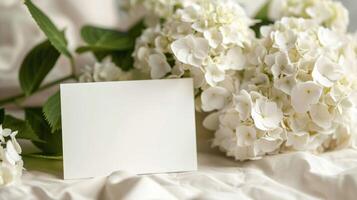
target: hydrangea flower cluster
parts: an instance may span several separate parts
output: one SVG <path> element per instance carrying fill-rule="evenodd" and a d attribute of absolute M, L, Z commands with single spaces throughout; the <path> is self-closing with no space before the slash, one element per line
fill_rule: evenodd
<path fill-rule="evenodd" d="M 121 4 L 120 6 L 122 11 L 130 12 L 136 10 L 135 8 L 140 7 L 142 7 L 151 14 L 153 14 L 161 18 L 165 18 L 170 16 L 174 13 L 175 7 L 176 7 L 182 4 L 180 0 L 124 0 L 120 2 Z"/>
<path fill-rule="evenodd" d="M 238 76 L 234 77 L 237 81 L 233 100 L 222 109 L 209 115 L 204 121 L 204 125 L 208 128 L 215 131 L 215 137 L 212 144 L 238 160 L 255 159 L 265 155 L 294 150 L 309 150 L 315 152 L 322 152 L 326 150 L 340 148 L 350 144 L 356 106 L 353 97 L 357 89 L 356 72 L 357 48 L 355 40 L 351 35 L 342 34 L 321 26 L 317 21 L 300 18 L 283 18 L 273 24 L 261 29 L 262 38 L 256 41 L 250 51 L 255 57 Z"/>
<path fill-rule="evenodd" d="M 3 186 L 13 184 L 19 181 L 21 177 L 23 168 L 23 163 L 22 159 L 20 155 L 22 150 L 15 137 L 17 133 L 18 132 L 13 132 L 9 129 L 3 129 L 1 124 L 0 126 L 0 186 Z"/>
<path fill-rule="evenodd" d="M 192 3 L 201 1 L 203 0 L 121 0 L 119 4 L 120 13 L 123 14 L 129 19 L 138 17 L 138 12 L 145 16 L 144 21 L 147 26 L 154 26 L 162 20 L 164 20 L 171 16 L 175 13 L 176 9 L 185 7 L 191 5 Z"/>
<path fill-rule="evenodd" d="M 137 40 L 135 50 L 133 54 L 135 63 L 134 67 L 139 69 L 153 79 L 168 78 L 193 77 L 195 87 L 197 94 L 212 87 L 223 86 L 218 92 L 224 94 L 226 98 L 221 99 L 203 98 L 208 101 L 215 101 L 215 105 L 202 101 L 204 111 L 209 111 L 222 108 L 228 98 L 229 94 L 227 90 L 228 86 L 233 84 L 230 74 L 235 73 L 244 68 L 246 61 L 244 52 L 250 45 L 254 34 L 249 27 L 253 21 L 247 17 L 245 12 L 235 1 L 227 0 L 222 1 L 204 0 L 202 1 L 194 1 L 181 8 L 176 9 L 172 16 L 165 18 L 164 22 L 152 27 L 147 28 Z"/>
<path fill-rule="evenodd" d="M 89 66 L 87 65 L 82 68 L 82 72 L 80 76 L 79 77 L 79 82 L 96 82 L 117 81 L 128 80 L 132 79 L 132 72 L 126 72 L 121 69 L 114 64 L 109 57 L 100 62 L 101 63 L 95 63 L 94 66 Z"/>
<path fill-rule="evenodd" d="M 269 18 L 275 21 L 280 19 L 283 17 L 300 17 L 308 19 L 312 19 L 321 25 L 336 31 L 346 32 L 349 21 L 348 10 L 343 6 L 341 2 L 330 0 L 274 0 L 270 3 L 269 12 Z"/>

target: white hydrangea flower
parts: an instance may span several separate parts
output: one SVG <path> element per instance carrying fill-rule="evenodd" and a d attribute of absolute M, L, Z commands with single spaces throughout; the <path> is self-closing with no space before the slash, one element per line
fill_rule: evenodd
<path fill-rule="evenodd" d="M 331 127 L 334 117 L 333 113 L 330 113 L 329 108 L 327 105 L 319 103 L 312 106 L 311 105 L 310 115 L 313 122 L 320 127 L 325 129 L 329 129 Z"/>
<path fill-rule="evenodd" d="M 269 18 L 273 20 L 278 20 L 284 17 L 300 17 L 308 19 L 312 19 L 321 25 L 332 29 L 336 31 L 345 32 L 347 28 L 349 21 L 348 13 L 347 9 L 343 6 L 341 2 L 330 0 L 273 0 L 270 4 L 269 8 L 268 13 Z"/>
<path fill-rule="evenodd" d="M 252 105 L 252 100 L 250 95 L 246 90 L 242 90 L 239 94 L 235 96 L 234 100 L 235 104 L 235 109 L 238 111 L 240 119 L 242 120 L 246 120 L 251 115 Z"/>
<path fill-rule="evenodd" d="M 132 77 L 132 72 L 126 72 L 121 69 L 118 67 L 113 63 L 111 61 L 109 58 L 105 58 L 102 63 L 95 63 L 94 66 L 86 66 L 82 68 L 82 72 L 80 76 L 79 77 L 79 82 L 102 82 L 111 81 L 130 80 Z"/>
<path fill-rule="evenodd" d="M 211 87 L 201 93 L 203 94 L 201 96 L 202 105 L 202 109 L 207 112 L 212 111 L 216 109 L 222 109 L 225 105 L 229 98 L 230 94 L 225 88 L 219 87 Z"/>
<path fill-rule="evenodd" d="M 329 59 L 323 56 L 316 61 L 312 74 L 314 81 L 320 84 L 325 87 L 330 87 L 334 85 L 334 83 L 342 78 L 344 73 L 342 67 L 338 64 L 339 63 L 333 62 Z"/>
<path fill-rule="evenodd" d="M 151 77 L 154 79 L 158 79 L 162 78 L 168 73 L 171 71 L 171 67 L 170 66 L 167 62 L 165 56 L 159 53 L 155 54 L 151 54 L 148 58 L 148 63 L 151 69 Z"/>
<path fill-rule="evenodd" d="M 225 105 L 220 109 L 216 108 L 214 113 L 205 121 L 205 126 L 216 132 L 212 146 L 217 146 L 228 155 L 238 160 L 257 159 L 265 155 L 269 155 L 287 151 L 300 150 L 318 152 L 345 147 L 352 144 L 353 130 L 356 121 L 354 116 L 357 112 L 356 99 L 351 97 L 357 95 L 357 51 L 357 41 L 355 37 L 338 32 L 331 28 L 322 27 L 320 23 L 313 20 L 298 18 L 283 18 L 269 26 L 261 28 L 262 38 L 252 41 L 250 48 L 245 49 L 246 65 L 239 73 L 225 73 L 239 82 L 233 86 L 219 85 L 233 92 L 233 99 L 218 106 Z M 207 125 L 211 122 L 212 126 Z"/>
<path fill-rule="evenodd" d="M 252 145 L 255 141 L 257 137 L 256 136 L 256 130 L 254 127 L 242 125 L 236 128 L 237 141 L 237 145 L 240 146 L 248 146 Z"/>
<path fill-rule="evenodd" d="M 9 129 L 3 129 L 1 124 L 0 127 L 0 135 L 1 139 L 0 144 L 0 187 L 17 183 L 20 179 L 22 175 L 23 166 L 23 162 L 21 156 L 18 154 L 21 154 L 21 148 L 17 141 L 16 140 L 15 135 L 16 137 L 17 132 L 13 132 Z"/>
<path fill-rule="evenodd" d="M 179 62 L 197 67 L 201 66 L 205 58 L 207 58 L 209 50 L 209 45 L 207 40 L 203 38 L 199 37 L 196 37 L 192 35 L 189 35 L 185 37 L 175 41 L 171 44 L 171 48 L 173 53 L 177 58 Z"/>
<path fill-rule="evenodd" d="M 291 103 L 296 112 L 303 113 L 309 110 L 310 110 L 311 105 L 316 104 L 318 103 L 320 98 L 322 94 L 322 90 L 323 88 L 315 83 L 310 81 L 307 82 L 297 83 L 293 89 L 292 88 L 291 97 Z"/>
<path fill-rule="evenodd" d="M 239 73 L 238 70 L 243 70 L 246 66 L 246 49 L 250 48 L 255 33 L 248 27 L 254 23 L 246 14 L 244 10 L 235 0 L 223 0 L 219 1 L 211 0 L 195 0 L 179 1 L 175 1 L 169 2 L 161 2 L 153 3 L 153 7 L 157 4 L 176 5 L 171 14 L 167 15 L 160 21 L 143 31 L 142 35 L 137 39 L 135 49 L 133 53 L 134 61 L 134 67 L 144 73 L 150 78 L 154 79 L 167 77 L 170 78 L 193 77 L 194 81 L 196 97 L 211 92 L 210 87 L 225 87 L 231 85 L 224 94 L 224 99 L 231 95 L 233 85 L 230 79 L 232 74 Z M 214 105 L 215 101 L 202 101 L 202 105 L 205 111 L 219 109 L 225 104 Z M 202 100 L 206 99 L 206 97 L 201 97 Z"/>
<path fill-rule="evenodd" d="M 282 111 L 280 110 L 275 102 L 269 101 L 265 99 L 257 99 L 252 109 L 252 114 L 251 114 L 254 121 L 256 127 L 261 130 L 266 131 L 272 130 L 278 128 L 280 122 L 281 122 L 283 115 Z"/>
<path fill-rule="evenodd" d="M 212 64 L 207 65 L 206 69 L 205 78 L 207 82 L 210 86 L 216 86 L 217 84 L 218 83 L 224 81 L 225 77 L 225 71 L 220 69 L 216 64 L 212 63 Z"/>

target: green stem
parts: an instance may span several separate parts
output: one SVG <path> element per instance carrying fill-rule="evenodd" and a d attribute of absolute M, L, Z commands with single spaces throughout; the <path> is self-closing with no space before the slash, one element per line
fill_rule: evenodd
<path fill-rule="evenodd" d="M 74 79 L 75 78 L 77 80 L 76 74 L 76 70 L 75 59 L 74 61 L 73 57 L 71 57 L 70 60 L 71 73 Z"/>
<path fill-rule="evenodd" d="M 62 82 L 68 80 L 72 79 L 76 79 L 75 75 L 71 74 L 71 75 L 58 79 L 46 84 L 41 87 L 35 92 L 32 95 L 41 91 L 45 90 Z M 6 98 L 2 100 L 0 100 L 0 106 L 2 106 L 13 102 L 26 97 L 27 96 L 23 93 L 20 94 Z"/>

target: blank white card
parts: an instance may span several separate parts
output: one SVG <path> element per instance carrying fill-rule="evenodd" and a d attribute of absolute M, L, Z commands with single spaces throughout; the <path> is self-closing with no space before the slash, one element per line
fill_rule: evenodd
<path fill-rule="evenodd" d="M 138 174 L 191 171 L 197 169 L 197 161 L 195 127 L 195 116 L 193 86 L 192 79 L 172 79 L 168 80 L 127 81 L 115 82 L 89 83 L 61 84 L 61 98 L 64 168 L 64 179 L 70 179 L 106 176 L 117 170 L 123 170 Z"/>

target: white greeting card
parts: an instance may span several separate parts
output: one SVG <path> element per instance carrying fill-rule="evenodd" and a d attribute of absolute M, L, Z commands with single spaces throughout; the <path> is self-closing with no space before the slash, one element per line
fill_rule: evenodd
<path fill-rule="evenodd" d="M 140 174 L 189 171 L 196 170 L 197 166 L 194 99 L 192 79 L 171 79 L 167 80 L 128 81 L 114 82 L 61 84 L 61 98 L 64 168 L 64 178 L 69 179 L 105 176 L 117 170 L 124 170 L 134 173 Z"/>

